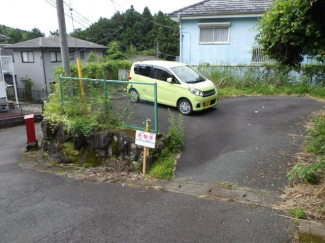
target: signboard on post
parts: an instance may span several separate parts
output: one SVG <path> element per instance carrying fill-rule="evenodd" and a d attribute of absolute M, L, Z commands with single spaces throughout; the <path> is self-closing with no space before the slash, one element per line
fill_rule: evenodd
<path fill-rule="evenodd" d="M 156 134 L 137 130 L 136 132 L 135 143 L 136 144 L 142 146 L 151 148 L 155 148 L 156 136 Z"/>

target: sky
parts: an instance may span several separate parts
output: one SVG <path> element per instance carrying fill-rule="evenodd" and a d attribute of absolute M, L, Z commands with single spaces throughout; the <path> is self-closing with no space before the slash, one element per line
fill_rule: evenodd
<path fill-rule="evenodd" d="M 169 13 L 173 11 L 200 1 L 201 0 L 184 0 L 180 1 L 174 0 L 64 0 L 73 10 L 72 12 L 75 19 L 74 23 L 74 27 L 84 29 L 92 23 L 96 22 L 100 17 L 110 18 L 116 11 L 124 12 L 132 5 L 134 6 L 135 10 L 142 13 L 143 9 L 147 6 L 150 10 L 152 14 L 156 13 L 160 10 L 165 13 Z M 35 27 L 39 28 L 47 37 L 50 31 L 58 29 L 57 13 L 56 11 L 55 4 L 56 0 L 7 0 L 1 2 L 0 24 L 15 28 L 19 28 L 25 30 L 30 30 Z M 69 33 L 73 31 L 72 19 L 66 16 L 65 15 L 67 31 Z M 71 14 L 68 6 L 66 6 L 66 13 Z M 82 14 L 82 17 L 76 13 Z"/>

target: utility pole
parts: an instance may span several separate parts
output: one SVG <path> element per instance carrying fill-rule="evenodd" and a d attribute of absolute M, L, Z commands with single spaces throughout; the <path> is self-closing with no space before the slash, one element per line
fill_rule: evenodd
<path fill-rule="evenodd" d="M 56 0 L 57 10 L 58 20 L 59 34 L 60 40 L 61 52 L 62 64 L 64 72 L 65 72 L 69 77 L 71 73 L 70 71 L 69 52 L 69 50 L 67 36 L 65 21 L 64 10 L 63 0 Z"/>
<path fill-rule="evenodd" d="M 159 57 L 159 42 L 157 42 L 157 52 L 156 50 L 157 54 L 157 60 Z"/>

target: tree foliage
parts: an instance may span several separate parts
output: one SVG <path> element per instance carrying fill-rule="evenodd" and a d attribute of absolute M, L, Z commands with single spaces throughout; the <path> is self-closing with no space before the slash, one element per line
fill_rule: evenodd
<path fill-rule="evenodd" d="M 13 44 L 24 41 L 32 39 L 39 37 L 43 37 L 45 36 L 38 28 L 34 28 L 30 31 L 23 30 L 19 29 L 12 28 L 4 25 L 0 25 L 0 34 L 2 34 L 11 38 L 11 39 L 3 43 Z"/>
<path fill-rule="evenodd" d="M 265 54 L 283 64 L 295 67 L 299 67 L 305 56 L 311 56 L 322 62 L 325 60 L 325 0 L 275 0 L 268 11 L 263 15 L 258 26 L 259 33 L 256 38 L 258 45 L 262 47 Z"/>
<path fill-rule="evenodd" d="M 117 12 L 109 19 L 105 18 L 101 18 L 95 23 L 85 30 L 77 30 L 70 34 L 71 36 L 108 46 L 112 42 L 118 43 L 120 51 L 127 54 L 131 53 L 132 57 L 137 54 L 139 55 L 156 54 L 157 43 L 159 43 L 160 57 L 167 59 L 172 59 L 179 54 L 179 34 L 178 25 L 174 22 L 165 14 L 160 11 L 156 14 L 152 15 L 148 7 L 144 8 L 142 13 L 135 11 L 134 7 L 132 6 L 123 13 Z"/>
<path fill-rule="evenodd" d="M 24 38 L 25 42 L 27 40 L 34 39 L 40 37 L 44 37 L 45 35 L 45 34 L 41 32 L 38 28 L 33 28 L 31 31 L 27 32 L 26 36 Z"/>

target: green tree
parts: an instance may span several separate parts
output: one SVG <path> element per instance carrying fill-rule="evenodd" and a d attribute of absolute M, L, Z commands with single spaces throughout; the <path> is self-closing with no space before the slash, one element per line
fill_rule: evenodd
<path fill-rule="evenodd" d="M 125 54 L 121 52 L 119 43 L 114 41 L 112 42 L 108 45 L 108 49 L 106 50 L 106 54 L 107 58 L 114 60 L 125 59 Z"/>
<path fill-rule="evenodd" d="M 21 32 L 19 30 L 15 29 L 11 29 L 7 34 L 7 36 L 11 38 L 8 42 L 8 43 L 12 44 L 20 42 L 23 40 L 23 36 Z"/>
<path fill-rule="evenodd" d="M 28 32 L 24 38 L 25 42 L 27 40 L 34 39 L 40 37 L 44 37 L 45 35 L 45 34 L 41 32 L 38 28 L 33 28 L 32 30 Z"/>
<path fill-rule="evenodd" d="M 57 28 L 55 31 L 50 31 L 50 35 L 53 36 L 59 36 L 59 32 Z"/>
<path fill-rule="evenodd" d="M 276 60 L 282 64 L 288 65 L 294 67 L 299 67 L 305 56 L 309 56 L 314 57 L 320 61 L 325 61 L 325 0 L 276 0 L 271 6 L 269 10 L 263 15 L 257 28 L 259 32 L 257 36 L 256 35 L 257 44 L 263 48 L 263 52 L 271 58 Z"/>
<path fill-rule="evenodd" d="M 173 59 L 179 52 L 179 36 L 178 25 L 174 22 L 166 15 L 161 12 L 153 16 L 148 7 L 144 8 L 143 13 L 136 12 L 132 5 L 130 8 L 123 13 L 117 12 L 109 19 L 105 18 L 101 18 L 84 31 L 79 29 L 70 34 L 71 36 L 108 46 L 112 42 L 117 42 L 119 47 L 119 52 L 130 54 L 130 50 L 134 56 L 134 52 L 141 53 L 144 55 L 155 55 L 157 42 L 159 42 L 160 52 L 172 54 L 171 55 L 161 54 L 160 58 Z M 113 56 L 117 58 L 124 58 L 120 54 Z"/>

